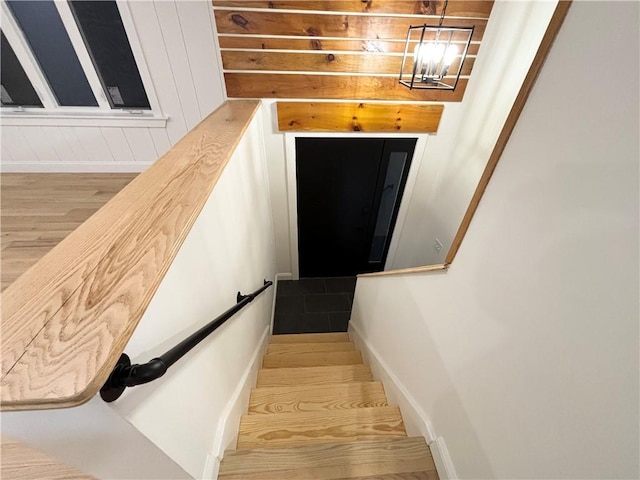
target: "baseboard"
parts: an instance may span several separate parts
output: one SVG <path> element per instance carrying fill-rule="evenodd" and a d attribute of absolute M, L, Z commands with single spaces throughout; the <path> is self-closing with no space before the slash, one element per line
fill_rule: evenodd
<path fill-rule="evenodd" d="M 292 273 L 277 273 L 276 276 L 277 280 L 292 280 L 293 276 Z"/>
<path fill-rule="evenodd" d="M 366 339 L 355 324 L 349 323 L 349 335 L 351 339 L 362 354 L 364 359 L 370 366 L 375 379 L 383 383 L 389 403 L 398 405 L 402 414 L 407 434 L 411 436 L 423 436 L 431 449 L 440 480 L 457 480 L 457 475 L 451 458 L 442 437 L 436 437 L 434 430 L 428 417 L 379 353 Z"/>
<path fill-rule="evenodd" d="M 436 439 L 430 422 L 427 416 L 418 405 L 417 401 L 412 397 L 404 386 L 391 369 L 381 357 L 377 350 L 368 343 L 359 330 L 356 325 L 350 322 L 349 327 L 349 336 L 356 346 L 361 352 L 365 360 L 369 364 L 376 379 L 382 381 L 390 403 L 396 404 L 400 407 L 408 434 L 412 436 L 423 436 L 429 444 Z"/>
<path fill-rule="evenodd" d="M 247 411 L 251 389 L 255 386 L 257 375 L 268 342 L 270 330 L 266 328 L 252 356 L 249 364 L 243 373 L 238 384 L 224 410 L 217 427 L 212 454 L 208 456 L 202 478 L 208 480 L 217 478 L 220 464 L 226 450 L 235 446 L 238 434 L 240 418 Z"/>
<path fill-rule="evenodd" d="M 152 163 L 138 162 L 12 162 L 3 160 L 0 168 L 3 173 L 138 173 L 143 171 L 149 167 Z"/>
<path fill-rule="evenodd" d="M 429 445 L 440 480 L 459 480 L 452 460 L 443 438 L 439 437 Z"/>

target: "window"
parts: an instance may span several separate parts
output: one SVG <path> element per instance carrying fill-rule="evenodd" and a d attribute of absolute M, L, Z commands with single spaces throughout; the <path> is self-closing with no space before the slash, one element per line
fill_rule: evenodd
<path fill-rule="evenodd" d="M 102 85 L 106 92 L 112 108 L 133 108 L 150 109 L 149 103 L 116 3 L 112 1 L 81 1 L 75 0 L 70 2 L 74 15 L 101 81 Z"/>
<path fill-rule="evenodd" d="M 59 105 L 64 106 L 99 106 L 93 93 L 64 26 L 55 6 L 53 0 L 42 0 L 30 1 L 12 0 L 7 2 L 14 17 L 23 34 Z"/>
<path fill-rule="evenodd" d="M 137 43 L 131 28 L 127 29 L 123 17 L 131 23 L 127 5 L 113 0 L 69 0 L 65 2 L 50 0 L 0 0 L 2 7 L 2 95 L 1 100 L 3 118 L 31 114 L 41 117 L 55 113 L 57 119 L 68 115 L 110 115 L 119 117 L 134 115 L 149 118 L 160 112 L 149 81 L 145 82 L 133 48 Z"/>
<path fill-rule="evenodd" d="M 42 103 L 17 58 L 13 50 L 6 39 L 3 32 L 1 36 L 0 56 L 1 64 L 0 68 L 1 98 L 2 105 L 19 105 L 33 107 L 42 107 Z"/>

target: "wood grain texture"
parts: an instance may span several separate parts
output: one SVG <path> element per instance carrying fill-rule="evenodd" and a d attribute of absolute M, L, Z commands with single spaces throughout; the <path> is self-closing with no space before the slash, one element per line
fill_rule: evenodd
<path fill-rule="evenodd" d="M 436 471 L 422 471 L 420 472 L 409 472 L 389 474 L 377 474 L 371 475 L 369 474 L 345 477 L 337 480 L 402 480 L 439 480 Z"/>
<path fill-rule="evenodd" d="M 2 173 L 0 177 L 1 205 L 0 209 L 2 234 L 1 245 L 1 284 L 3 290 L 106 203 L 138 174 L 131 173 Z"/>
<path fill-rule="evenodd" d="M 382 13 L 426 15 L 437 16 L 441 15 L 445 0 L 432 1 L 416 0 L 386 0 L 380 1 L 368 0 L 362 1 L 350 0 L 218 0 L 213 0 L 214 7 L 224 7 L 301 10 L 371 13 Z M 447 16 L 456 16 L 482 18 L 488 18 L 493 5 L 493 1 L 472 0 L 449 0 L 447 7 Z"/>
<path fill-rule="evenodd" d="M 396 77 L 357 76 L 337 75 L 270 74 L 265 73 L 224 73 L 228 96 L 234 98 L 290 98 L 366 100 L 399 100 L 444 102 L 448 101 L 457 102 L 462 100 L 468 80 L 464 78 L 460 79 L 457 87 L 454 91 L 444 90 L 410 90 L 406 87 L 399 84 Z"/>
<path fill-rule="evenodd" d="M 383 387 L 380 382 L 349 382 L 351 383 L 317 386 L 301 386 L 257 388 L 252 391 L 249 403 L 248 414 L 262 414 L 316 411 L 327 411 L 341 409 L 383 406 L 388 405 Z"/>
<path fill-rule="evenodd" d="M 433 265 L 430 265 L 418 267 L 414 267 L 378 272 L 357 275 L 358 278 L 364 278 L 385 276 L 407 274 L 422 273 L 436 271 L 442 271 L 448 269 L 448 265 L 444 264 L 437 264 Z"/>
<path fill-rule="evenodd" d="M 35 479 L 50 480 L 90 480 L 92 477 L 83 473 L 76 469 L 66 465 L 51 457 L 29 447 L 21 443 L 5 437 L 1 439 L 1 450 L 0 477 L 4 480 L 31 480 Z"/>
<path fill-rule="evenodd" d="M 347 54 L 335 51 L 324 54 L 314 53 L 297 53 L 260 51 L 256 52 L 230 51 L 221 51 L 223 66 L 226 71 L 233 70 L 251 70 L 323 72 L 350 73 L 367 73 L 372 75 L 385 74 L 398 75 L 401 67 L 402 57 L 398 56 L 373 55 L 367 54 Z M 469 58 L 465 60 L 460 75 L 470 75 L 475 59 Z M 459 67 L 460 58 L 452 63 L 449 71 L 456 72 Z"/>
<path fill-rule="evenodd" d="M 203 121 L 151 167 L 137 177 L 100 210 L 42 258 L 37 264 L 6 289 L 2 296 L 2 409 L 7 410 L 66 407 L 81 404 L 95 395 L 108 376 L 232 154 L 259 105 L 256 101 L 234 101 L 226 103 Z"/>
<path fill-rule="evenodd" d="M 347 342 L 350 341 L 348 333 L 318 333 L 314 334 L 296 334 L 274 335 L 269 340 L 270 344 L 279 344 L 286 343 L 284 344 L 315 343 Z"/>
<path fill-rule="evenodd" d="M 560 28 L 571 5 L 571 1 L 561 0 L 557 5 L 536 54 L 503 127 L 494 147 L 468 207 L 457 231 L 451 246 L 445 258 L 445 263 L 449 264 L 453 262 L 489 182 L 519 118 L 521 113 Z"/>
<path fill-rule="evenodd" d="M 226 453 L 220 468 L 219 478 L 227 480 L 245 479 L 250 480 L 260 479 L 271 480 L 294 479 L 298 480 L 335 479 L 359 477 L 371 478 L 370 475 L 388 475 L 424 471 L 431 472 L 430 480 L 437 480 L 434 463 L 430 451 L 423 438 L 412 437 L 408 438 L 387 438 L 348 443 L 325 444 L 300 446 L 291 448 L 242 450 L 230 451 Z"/>
<path fill-rule="evenodd" d="M 354 365 L 363 363 L 361 354 L 357 351 L 345 351 L 341 352 L 322 352 L 296 353 L 277 355 L 266 355 L 263 360 L 263 368 L 284 368 L 330 366 L 335 365 Z"/>
<path fill-rule="evenodd" d="M 433 133 L 437 132 L 441 116 L 444 109 L 444 105 L 382 104 L 363 103 L 303 102 L 277 102 L 278 127 L 280 131 L 336 131 L 349 132 L 356 131 L 360 132 L 417 133 Z"/>
<path fill-rule="evenodd" d="M 373 380 L 371 371 L 368 365 L 358 365 L 315 367 L 289 368 L 263 369 L 259 370 L 256 385 L 257 387 L 278 386 L 316 385 L 328 385 L 337 383 L 371 381 Z"/>
<path fill-rule="evenodd" d="M 266 353 L 268 355 L 276 355 L 296 353 L 326 352 L 345 351 L 350 351 L 355 350 L 355 346 L 353 342 L 334 342 L 332 343 L 327 342 L 323 343 L 293 343 L 289 344 L 285 343 L 273 343 L 268 345 Z"/>
<path fill-rule="evenodd" d="M 400 412 L 398 407 L 385 406 L 332 411 L 331 415 L 321 412 L 287 413 L 255 415 L 246 415 L 241 418 L 237 445 L 238 449 L 292 446 L 296 446 L 301 443 L 310 444 L 348 442 L 383 437 L 406 437 L 406 433 Z"/>
<path fill-rule="evenodd" d="M 215 10 L 215 17 L 218 34 L 285 35 L 300 36 L 354 38 L 361 39 L 406 39 L 408 25 L 422 24 L 419 20 L 411 17 L 391 16 L 368 16 L 353 14 L 322 15 L 302 13 L 281 13 L 273 10 L 267 11 L 249 11 Z M 472 37 L 472 41 L 481 41 L 486 27 L 487 19 L 451 19 L 447 17 L 442 26 L 475 27 Z"/>
<path fill-rule="evenodd" d="M 220 36 L 219 41 L 222 52 L 226 49 L 282 50 L 308 50 L 334 52 L 359 52 L 382 53 L 404 53 L 405 41 L 401 40 L 394 41 L 374 39 L 364 40 L 346 39 L 342 40 L 326 39 L 320 37 L 302 38 L 270 37 L 251 37 L 240 35 L 233 36 Z M 473 43 L 469 45 L 468 55 L 477 55 L 480 43 Z"/>

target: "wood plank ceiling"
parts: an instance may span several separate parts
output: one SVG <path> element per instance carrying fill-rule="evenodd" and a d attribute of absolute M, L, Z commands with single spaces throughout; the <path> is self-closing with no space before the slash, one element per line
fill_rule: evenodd
<path fill-rule="evenodd" d="M 272 98 L 368 101 L 375 100 L 413 102 L 458 102 L 462 100 L 494 1 L 449 0 L 444 26 L 475 26 L 469 54 L 462 67 L 462 76 L 455 90 L 410 90 L 397 82 L 407 30 L 410 25 L 437 25 L 444 5 L 444 0 L 281 0 L 266 1 L 242 0 L 212 0 L 228 98 Z"/>

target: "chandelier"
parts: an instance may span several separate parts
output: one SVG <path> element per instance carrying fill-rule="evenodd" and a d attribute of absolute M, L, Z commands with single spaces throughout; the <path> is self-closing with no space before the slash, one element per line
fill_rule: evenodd
<path fill-rule="evenodd" d="M 446 0 L 442 12 L 438 26 L 430 26 L 426 25 L 409 27 L 400 71 L 399 82 L 411 89 L 433 89 L 454 90 L 460 77 L 462 66 L 466 57 L 473 33 L 474 27 L 443 27 L 448 0 Z M 409 52 L 414 43 L 413 56 Z"/>

